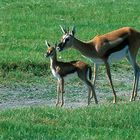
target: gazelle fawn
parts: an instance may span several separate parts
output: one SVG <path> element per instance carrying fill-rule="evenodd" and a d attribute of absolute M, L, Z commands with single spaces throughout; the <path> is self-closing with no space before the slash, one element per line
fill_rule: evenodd
<path fill-rule="evenodd" d="M 75 37 L 75 28 L 74 28 L 70 31 L 65 29 L 60 26 L 63 33 L 61 40 L 61 41 L 58 45 L 57 49 L 60 51 L 64 50 L 64 49 L 72 47 L 77 50 L 81 52 L 82 55 L 91 60 L 95 67 L 94 68 L 94 86 L 95 84 L 96 76 L 98 71 L 98 67 L 100 64 L 104 64 L 106 68 L 108 79 L 109 77 L 110 84 L 112 88 L 114 97 L 113 102 L 114 104 L 116 101 L 116 93 L 113 84 L 111 76 L 110 67 L 110 63 L 113 62 L 117 61 L 123 58 L 124 57 L 126 57 L 129 62 L 132 66 L 134 70 L 134 79 L 132 93 L 130 99 L 130 101 L 136 100 L 135 99 L 137 95 L 138 86 L 140 69 L 138 65 L 137 66 L 136 58 L 140 45 L 140 32 L 137 31 L 129 27 L 124 27 L 102 35 L 99 35 L 87 42 L 84 42 L 76 38 Z"/>
<path fill-rule="evenodd" d="M 71 74 L 76 72 L 78 77 L 87 85 L 88 89 L 88 105 L 90 104 L 90 100 L 94 97 L 96 105 L 98 103 L 97 98 L 95 93 L 94 88 L 91 82 L 92 73 L 91 68 L 90 66 L 81 61 L 62 62 L 61 62 L 57 60 L 57 56 L 56 47 L 58 45 L 55 45 L 55 47 L 50 46 L 46 40 L 47 52 L 45 53 L 45 57 L 49 57 L 50 59 L 50 68 L 52 73 L 55 78 L 57 78 L 57 98 L 56 105 L 57 107 L 60 103 L 60 106 L 63 106 L 64 102 L 63 93 L 64 95 L 64 80 L 67 75 Z M 61 96 L 61 102 L 60 99 L 60 94 Z"/>

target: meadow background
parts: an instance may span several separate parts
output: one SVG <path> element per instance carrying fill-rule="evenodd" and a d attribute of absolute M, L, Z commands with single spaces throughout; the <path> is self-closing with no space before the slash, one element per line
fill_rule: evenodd
<path fill-rule="evenodd" d="M 130 26 L 140 31 L 140 0 L 66 0 L 68 1 L 60 0 L 0 0 L 0 107 L 0 140 L 23 139 L 45 139 L 94 139 L 139 139 L 140 135 L 140 104 L 138 99 L 135 103 L 129 103 L 128 101 L 132 87 L 133 73 L 131 66 L 130 67 L 125 59 L 116 64 L 112 64 L 111 67 L 113 78 L 116 79 L 114 82 L 116 90 L 122 94 L 119 97 L 119 102 L 116 106 L 111 104 L 112 97 L 112 93 L 105 76 L 105 71 L 103 65 L 100 69 L 99 78 L 97 82 L 97 96 L 99 92 L 103 93 L 99 99 L 103 97 L 105 101 L 98 106 L 95 106 L 93 102 L 90 107 L 87 107 L 76 109 L 65 108 L 61 109 L 60 108 L 48 107 L 49 101 L 55 100 L 55 81 L 50 74 L 49 64 L 49 60 L 44 58 L 45 46 L 45 42 L 46 38 L 52 45 L 57 41 L 59 41 L 62 34 L 60 30 L 59 25 L 72 28 L 74 24 L 76 27 L 76 37 L 85 41 L 89 40 L 99 34 L 103 34 L 112 30 L 125 26 Z M 80 101 L 76 98 L 87 98 L 82 89 L 82 93 L 76 95 L 72 93 L 76 91 L 79 93 L 83 87 L 81 82 L 73 83 L 74 79 L 69 84 L 67 90 L 71 94 L 66 95 L 67 101 L 71 99 L 70 103 Z M 66 61 L 80 59 L 85 61 L 90 64 L 90 62 L 81 57 L 80 53 L 72 49 L 59 53 L 59 60 Z M 41 100 L 42 105 L 48 101 L 47 105 L 42 107 L 28 107 L 16 109 L 11 109 L 16 103 L 16 107 L 23 105 L 22 101 L 32 101 L 36 100 Z M 138 64 L 140 64 L 140 54 L 137 55 Z"/>

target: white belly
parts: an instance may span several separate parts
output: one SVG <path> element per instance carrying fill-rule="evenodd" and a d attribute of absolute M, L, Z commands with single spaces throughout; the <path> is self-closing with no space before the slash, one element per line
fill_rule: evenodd
<path fill-rule="evenodd" d="M 99 59 L 94 58 L 90 58 L 83 55 L 82 56 L 86 58 L 87 58 L 92 62 L 98 64 L 103 64 L 104 63 L 103 60 L 98 58 Z"/>
<path fill-rule="evenodd" d="M 103 60 L 101 59 L 90 58 L 90 61 L 97 64 L 104 64 Z"/>
<path fill-rule="evenodd" d="M 109 56 L 108 61 L 109 63 L 121 60 L 121 59 L 127 55 L 128 51 L 128 46 L 125 47 L 125 48 L 117 52 L 113 53 Z"/>
<path fill-rule="evenodd" d="M 111 62 L 119 61 L 121 59 L 127 55 L 128 52 L 128 46 L 126 46 L 126 47 L 119 51 L 113 53 L 109 56 L 108 61 L 110 64 Z M 88 58 L 92 62 L 97 64 L 104 64 L 103 60 L 99 58 L 97 59 L 97 58 Z M 85 56 L 84 56 L 85 57 Z M 87 58 L 87 57 L 86 58 Z"/>

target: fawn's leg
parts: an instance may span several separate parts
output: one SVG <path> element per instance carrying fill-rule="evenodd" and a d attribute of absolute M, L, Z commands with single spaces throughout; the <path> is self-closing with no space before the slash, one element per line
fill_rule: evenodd
<path fill-rule="evenodd" d="M 56 105 L 57 107 L 60 101 L 60 80 L 58 80 L 57 83 L 57 96 Z"/>
<path fill-rule="evenodd" d="M 64 103 L 64 96 L 63 98 L 64 90 L 64 79 L 62 77 L 60 81 L 61 85 L 60 87 L 61 95 L 61 102 L 60 106 L 62 107 Z"/>

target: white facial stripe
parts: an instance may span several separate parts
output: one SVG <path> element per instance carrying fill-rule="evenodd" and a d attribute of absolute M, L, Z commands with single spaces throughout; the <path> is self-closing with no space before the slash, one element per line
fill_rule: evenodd
<path fill-rule="evenodd" d="M 68 37 L 69 39 L 69 35 L 65 34 L 64 36 L 63 34 L 62 41 L 64 44 L 66 40 Z"/>

